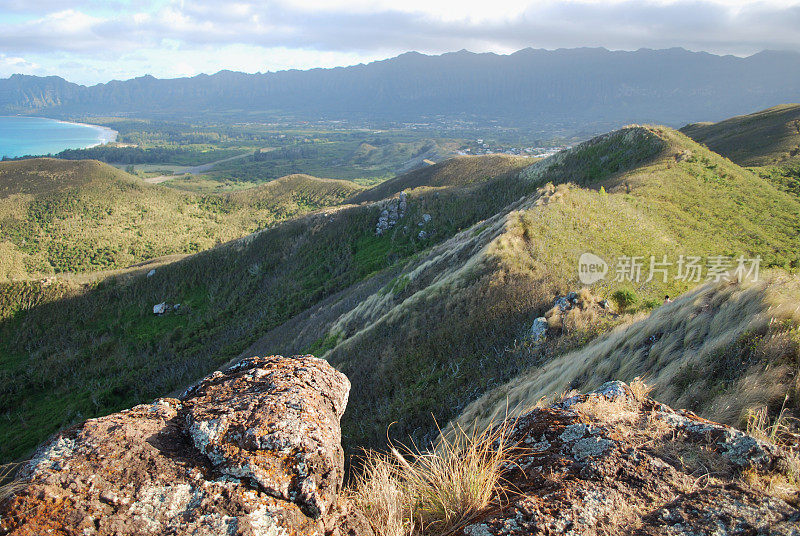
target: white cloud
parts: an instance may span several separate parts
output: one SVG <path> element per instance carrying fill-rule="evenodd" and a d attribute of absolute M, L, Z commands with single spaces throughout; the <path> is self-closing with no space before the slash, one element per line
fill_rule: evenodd
<path fill-rule="evenodd" d="M 800 0 L 768 0 L 756 2 L 733 0 L 543 0 L 528 3 L 511 0 L 476 1 L 386 0 L 238 0 L 228 3 L 217 0 L 160 0 L 106 3 L 95 0 L 74 1 L 69 9 L 58 9 L 64 2 L 41 0 L 26 4 L 33 16 L 21 19 L 15 16 L 3 21 L 3 12 L 24 9 L 19 0 L 0 0 L 0 50 L 13 57 L 35 58 L 42 68 L 54 71 L 64 58 L 87 65 L 83 80 L 95 80 L 114 72 L 118 76 L 150 73 L 163 77 L 215 71 L 225 68 L 248 71 L 345 65 L 385 57 L 409 50 L 436 53 L 461 49 L 505 53 L 529 46 L 543 48 L 602 46 L 613 49 L 662 48 L 675 46 L 721 53 L 747 54 L 768 48 L 800 50 Z"/>
<path fill-rule="evenodd" d="M 30 75 L 40 74 L 41 66 L 36 63 L 27 60 L 21 57 L 12 56 L 8 56 L 4 54 L 0 54 L 0 76 L 7 77 L 13 74 L 32 74 Z"/>

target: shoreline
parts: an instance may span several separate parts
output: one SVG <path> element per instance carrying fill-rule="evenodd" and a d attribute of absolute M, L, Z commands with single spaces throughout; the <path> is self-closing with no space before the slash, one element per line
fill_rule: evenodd
<path fill-rule="evenodd" d="M 86 123 L 38 116 L 34 116 L 15 114 L 17 115 L 0 115 L 0 118 L 29 119 L 35 119 L 44 120 L 67 125 L 75 125 L 92 129 L 95 133 L 95 141 L 87 144 L 81 144 L 77 147 L 69 147 L 69 149 L 87 149 L 92 148 L 106 144 L 115 142 L 119 136 L 119 132 L 108 127 Z"/>
<path fill-rule="evenodd" d="M 102 134 L 106 134 L 96 144 L 80 148 L 81 149 L 91 148 L 108 143 L 115 142 L 119 134 L 118 132 L 110 128 L 98 125 L 73 121 L 68 121 L 43 117 L 39 117 L 42 119 L 48 119 L 64 124 L 78 125 L 88 127 L 100 132 Z M 25 116 L 15 116 L 18 117 L 27 117 Z"/>

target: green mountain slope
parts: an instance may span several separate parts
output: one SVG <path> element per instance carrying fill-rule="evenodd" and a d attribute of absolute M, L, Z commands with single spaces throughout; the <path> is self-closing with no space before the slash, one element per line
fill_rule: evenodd
<path fill-rule="evenodd" d="M 555 297 L 579 289 L 577 259 L 588 250 L 612 262 L 610 278 L 591 288 L 595 303 L 622 290 L 637 298 L 644 310 L 661 303 L 664 294 L 677 295 L 698 284 L 674 279 L 615 283 L 613 259 L 619 256 L 666 256 L 674 262 L 682 255 L 763 257 L 763 265 L 797 268 L 800 241 L 799 202 L 764 180 L 669 129 L 634 127 L 603 136 L 528 167 L 510 182 L 540 187 L 495 215 L 416 257 L 397 270 L 368 279 L 274 329 L 248 349 L 244 354 L 311 351 L 323 355 L 351 378 L 353 389 L 343 427 L 347 445 L 382 445 L 390 422 L 392 435 L 424 441 L 436 432 L 431 414 L 441 423 L 458 415 L 467 402 L 524 370 L 583 345 L 624 319 L 592 306 L 561 318 L 560 336 L 546 345 L 534 345 L 525 339 L 532 322 L 551 308 Z"/>
<path fill-rule="evenodd" d="M 577 258 L 588 250 L 612 262 L 618 256 L 760 255 L 764 266 L 796 267 L 800 241 L 800 202 L 765 181 L 666 127 L 633 127 L 605 135 L 514 173 L 443 188 L 417 188 L 408 192 L 406 210 L 386 233 L 375 235 L 376 221 L 396 199 L 326 209 L 158 269 L 154 277 L 111 278 L 97 285 L 75 288 L 62 283 L 16 283 L 0 287 L 0 406 L 6 422 L 0 431 L 0 459 L 20 457 L 57 427 L 169 393 L 241 355 L 308 351 L 323 356 L 349 375 L 353 388 L 343 428 L 347 446 L 383 445 L 390 422 L 392 435 L 423 440 L 436 432 L 431 413 L 442 423 L 458 415 L 468 402 L 526 370 L 586 344 L 626 318 L 592 306 L 561 316 L 558 336 L 540 347 L 525 340 L 532 321 L 550 309 L 556 296 L 578 289 Z M 590 304 L 623 290 L 646 311 L 667 294 L 680 294 L 698 283 L 670 279 L 636 283 L 607 280 L 592 287 Z M 162 302 L 182 304 L 178 310 L 156 317 L 152 307 Z"/>
<path fill-rule="evenodd" d="M 503 174 L 517 171 L 533 162 L 530 158 L 501 155 L 490 155 L 488 156 L 463 156 L 454 158 L 401 175 L 383 182 L 369 189 L 359 193 L 348 201 L 352 203 L 359 203 L 367 201 L 377 201 L 388 197 L 404 190 L 423 186 L 434 187 L 442 187 L 463 186 L 470 183 L 497 177 Z"/>
<path fill-rule="evenodd" d="M 31 274 L 90 271 L 117 268 L 156 257 L 178 253 L 193 253 L 247 234 L 287 218 L 340 202 L 362 189 L 353 183 L 302 176 L 287 177 L 254 189 L 225 196 L 200 196 L 146 183 L 111 166 L 94 161 L 67 161 L 51 159 L 34 159 L 0 163 L 0 280 L 25 277 Z"/>
<path fill-rule="evenodd" d="M 735 117 L 716 123 L 698 123 L 685 126 L 680 130 L 699 143 L 743 166 L 787 165 L 793 163 L 800 163 L 800 104 L 784 104 L 751 114 Z"/>
<path fill-rule="evenodd" d="M 457 188 L 431 190 L 422 188 L 410 193 L 403 221 L 379 237 L 374 229 L 386 202 L 338 207 L 296 219 L 157 269 L 155 276 L 113 277 L 94 285 L 74 286 L 62 280 L 22 282 L 0 285 L 0 411 L 7 419 L 0 431 L 0 458 L 5 460 L 23 455 L 55 429 L 88 416 L 106 413 L 177 390 L 240 354 L 263 334 L 359 282 L 388 276 L 410 259 L 464 229 L 491 216 L 536 187 L 527 183 L 503 178 Z M 261 193 L 283 191 L 288 183 L 310 181 L 304 177 L 295 177 L 261 188 Z M 162 316 L 153 315 L 153 306 L 162 302 L 182 304 L 178 310 Z M 249 191 L 245 200 L 257 206 L 258 196 Z M 433 215 L 433 220 L 419 227 L 425 213 Z"/>

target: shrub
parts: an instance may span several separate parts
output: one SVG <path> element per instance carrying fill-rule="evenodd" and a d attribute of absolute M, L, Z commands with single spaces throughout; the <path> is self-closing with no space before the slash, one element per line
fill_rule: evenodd
<path fill-rule="evenodd" d="M 621 311 L 627 310 L 638 302 L 638 297 L 634 291 L 630 289 L 619 289 L 613 293 L 611 297 Z"/>
<path fill-rule="evenodd" d="M 660 300 L 653 298 L 644 301 L 643 305 L 645 309 L 651 310 L 656 308 L 663 304 Z"/>

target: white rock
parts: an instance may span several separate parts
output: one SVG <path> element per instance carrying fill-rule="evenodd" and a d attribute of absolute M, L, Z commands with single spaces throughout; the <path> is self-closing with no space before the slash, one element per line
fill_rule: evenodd
<path fill-rule="evenodd" d="M 537 317 L 534 321 L 530 329 L 529 334 L 530 338 L 537 342 L 545 338 L 548 327 L 548 323 L 546 317 Z"/>
<path fill-rule="evenodd" d="M 166 302 L 162 302 L 158 304 L 153 306 L 153 314 L 157 315 L 161 315 L 165 313 L 167 309 L 167 305 Z"/>

